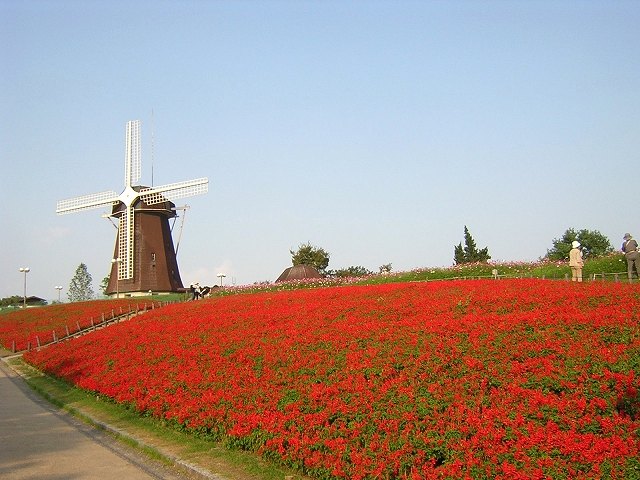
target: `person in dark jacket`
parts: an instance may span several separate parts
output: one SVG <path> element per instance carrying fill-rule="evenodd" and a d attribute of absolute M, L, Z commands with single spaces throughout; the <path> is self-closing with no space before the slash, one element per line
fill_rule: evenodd
<path fill-rule="evenodd" d="M 638 244 L 636 240 L 632 238 L 631 233 L 626 233 L 623 238 L 622 251 L 624 252 L 627 263 L 627 269 L 628 279 L 631 284 L 632 281 L 634 265 L 638 277 L 640 280 L 640 253 L 638 250 Z"/>

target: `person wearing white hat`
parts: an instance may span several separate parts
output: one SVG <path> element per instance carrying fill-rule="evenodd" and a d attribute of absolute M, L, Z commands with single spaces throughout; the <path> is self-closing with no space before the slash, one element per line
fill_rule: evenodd
<path fill-rule="evenodd" d="M 571 269 L 572 273 L 572 281 L 582 282 L 583 257 L 579 242 L 574 240 L 572 243 L 572 248 L 569 253 L 569 265 Z"/>
<path fill-rule="evenodd" d="M 636 240 L 632 238 L 631 233 L 626 233 L 623 238 L 622 251 L 624 252 L 627 263 L 628 271 L 627 269 L 628 279 L 631 284 L 632 281 L 634 265 L 635 265 L 636 272 L 640 280 L 640 253 L 638 250 L 638 244 Z"/>

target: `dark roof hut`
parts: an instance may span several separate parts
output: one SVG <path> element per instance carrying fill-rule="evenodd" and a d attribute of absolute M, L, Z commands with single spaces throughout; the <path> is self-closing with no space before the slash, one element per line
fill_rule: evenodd
<path fill-rule="evenodd" d="M 300 264 L 288 268 L 283 271 L 276 281 L 276 283 L 286 281 L 308 279 L 323 278 L 316 268 L 310 265 Z"/>

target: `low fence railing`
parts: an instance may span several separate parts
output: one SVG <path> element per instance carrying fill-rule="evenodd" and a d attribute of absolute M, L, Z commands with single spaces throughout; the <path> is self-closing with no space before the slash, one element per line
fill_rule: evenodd
<path fill-rule="evenodd" d="M 136 304 L 134 308 L 130 307 L 125 313 L 121 306 L 117 315 L 114 308 L 110 313 L 102 313 L 99 319 L 91 318 L 88 326 L 81 326 L 79 319 L 71 329 L 67 323 L 64 327 L 65 331 L 64 335 L 59 335 L 54 328 L 50 334 L 39 333 L 30 335 L 26 342 L 25 348 L 19 348 L 17 340 L 12 340 L 11 351 L 15 354 L 20 354 L 34 349 L 38 349 L 77 337 L 106 326 L 128 320 L 134 316 L 144 313 L 149 310 L 153 310 L 169 303 L 167 302 L 156 302 L 146 303 L 142 304 Z"/>
<path fill-rule="evenodd" d="M 567 273 L 556 275 L 513 274 L 502 274 L 496 273 L 491 275 L 471 275 L 447 277 L 421 280 L 415 280 L 419 282 L 426 281 L 459 280 L 486 279 L 515 279 L 534 278 L 554 280 L 562 280 L 571 281 L 571 274 Z M 612 282 L 628 281 L 627 276 L 627 272 L 604 273 L 591 273 L 583 277 L 583 281 L 614 281 Z M 638 280 L 635 276 L 633 280 Z"/>

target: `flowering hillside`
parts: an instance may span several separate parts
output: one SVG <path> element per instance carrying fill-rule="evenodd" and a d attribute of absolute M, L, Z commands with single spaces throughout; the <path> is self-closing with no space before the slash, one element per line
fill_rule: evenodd
<path fill-rule="evenodd" d="M 51 342 L 54 338 L 60 338 L 71 332 L 90 327 L 93 323 L 98 323 L 103 319 L 146 308 L 145 302 L 138 304 L 135 300 L 127 299 L 111 299 L 108 300 L 76 302 L 19 310 L 0 316 L 0 346 L 10 349 L 14 347 L 18 351 L 26 349 L 27 345 L 36 346 L 38 339 L 42 344 Z"/>
<path fill-rule="evenodd" d="M 640 475 L 640 291 L 636 285 L 605 283 L 574 283 L 530 280 L 478 280 L 339 287 L 230 296 L 168 306 L 81 338 L 28 354 L 26 359 L 42 369 L 86 388 L 235 447 L 253 450 L 319 478 L 447 478 L 451 479 L 636 478 Z"/>

